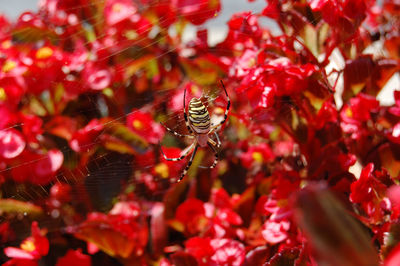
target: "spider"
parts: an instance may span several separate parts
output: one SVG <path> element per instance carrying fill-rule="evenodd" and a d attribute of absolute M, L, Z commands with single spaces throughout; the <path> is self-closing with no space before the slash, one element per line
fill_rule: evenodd
<path fill-rule="evenodd" d="M 179 178 L 176 182 L 180 182 L 186 174 L 192 163 L 198 148 L 201 147 L 205 147 L 209 146 L 214 153 L 215 159 L 211 167 L 209 168 L 214 168 L 218 161 L 218 154 L 217 149 L 220 148 L 221 144 L 220 140 L 216 131 L 218 127 L 224 124 L 227 119 L 230 106 L 230 100 L 224 84 L 221 79 L 221 83 L 227 98 L 227 105 L 223 120 L 216 125 L 212 125 L 210 119 L 209 112 L 199 98 L 192 98 L 189 103 L 188 114 L 186 111 L 185 98 L 186 100 L 186 87 L 184 91 L 183 104 L 183 110 L 185 122 L 190 135 L 185 135 L 178 133 L 162 124 L 168 131 L 179 137 L 187 137 L 193 139 L 193 143 L 186 148 L 178 158 L 168 158 L 160 147 L 162 154 L 167 161 L 180 161 L 193 152 L 187 165 Z M 210 138 L 213 133 L 217 141 Z"/>

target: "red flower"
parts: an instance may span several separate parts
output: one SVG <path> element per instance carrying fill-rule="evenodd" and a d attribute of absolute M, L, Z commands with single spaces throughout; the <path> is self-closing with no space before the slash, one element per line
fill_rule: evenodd
<path fill-rule="evenodd" d="M 270 18 L 274 19 L 278 19 L 280 14 L 280 5 L 279 1 L 275 0 L 273 0 L 267 2 L 267 5 L 262 12 L 262 14 Z"/>
<path fill-rule="evenodd" d="M 355 139 L 361 139 L 362 136 L 368 134 L 368 132 L 363 123 L 368 122 L 371 118 L 371 112 L 377 112 L 379 107 L 379 102 L 373 96 L 367 95 L 360 93 L 355 97 L 350 99 L 350 104 L 343 107 L 340 114 L 341 120 L 340 126 L 345 133 L 351 134 L 351 137 Z"/>
<path fill-rule="evenodd" d="M 59 182 L 57 182 L 52 186 L 50 190 L 50 194 L 51 198 L 56 200 L 60 202 L 69 202 L 71 199 L 71 186 L 67 184 Z"/>
<path fill-rule="evenodd" d="M 0 105 L 0 117 L 2 117 L 1 121 L 0 122 L 0 129 L 4 129 L 11 125 L 15 125 L 17 123 L 18 119 L 18 115 L 13 112 L 10 108 L 4 105 Z"/>
<path fill-rule="evenodd" d="M 392 206 L 392 219 L 398 219 L 396 218 L 400 217 L 400 186 L 396 185 L 394 185 L 387 189 L 387 195 L 391 202 Z"/>
<path fill-rule="evenodd" d="M 367 0 L 368 1 L 362 0 L 344 0 L 343 3 L 343 15 L 350 19 L 355 20 L 359 23 L 364 20 L 366 16 L 367 6 L 367 2 L 373 3 L 373 1 Z"/>
<path fill-rule="evenodd" d="M 317 69 L 314 65 L 310 64 L 300 66 L 293 64 L 288 58 L 280 57 L 282 58 L 267 61 L 257 68 L 252 68 L 246 76 L 242 79 L 240 87 L 236 89 L 238 93 L 246 93 L 246 97 L 243 99 L 248 99 L 253 108 L 269 108 L 274 104 L 276 96 L 292 96 L 299 94 L 307 88 L 308 84 L 308 79 Z"/>
<path fill-rule="evenodd" d="M 176 220 L 180 222 L 183 227 L 183 229 L 187 234 L 191 235 L 195 235 L 204 230 L 206 225 L 208 221 L 208 218 L 206 218 L 206 213 L 205 204 L 200 200 L 194 198 L 190 198 L 177 207 L 175 216 Z"/>
<path fill-rule="evenodd" d="M 88 62 L 83 70 L 82 75 L 84 86 L 90 90 L 96 90 L 94 91 L 102 90 L 110 86 L 113 78 L 111 71 L 108 68 L 97 65 L 96 64 L 92 62 Z"/>
<path fill-rule="evenodd" d="M 338 113 L 336 108 L 334 104 L 330 101 L 326 101 L 318 112 L 316 119 L 315 118 L 316 129 L 322 129 L 325 125 L 325 124 L 329 122 L 333 123 L 337 122 L 338 117 Z"/>
<path fill-rule="evenodd" d="M 275 156 L 273 152 L 269 146 L 265 143 L 260 143 L 259 145 L 250 147 L 247 152 L 242 153 L 240 156 L 241 161 L 244 167 L 248 168 L 248 169 L 255 165 L 258 165 L 266 163 L 271 162 L 273 161 Z"/>
<path fill-rule="evenodd" d="M 21 133 L 18 131 L 14 129 L 3 129 L 5 130 L 0 130 L 0 156 L 5 159 L 11 159 L 16 157 L 20 155 L 25 148 L 26 143 Z"/>
<path fill-rule="evenodd" d="M 242 49 L 245 47 L 248 48 L 252 48 L 258 45 L 260 41 L 263 32 L 258 23 L 258 16 L 249 12 L 234 13 L 228 23 L 229 29 L 228 35 L 224 42 L 225 43 L 220 44 L 226 46 L 233 50 Z"/>
<path fill-rule="evenodd" d="M 13 167 L 11 171 L 13 179 L 18 182 L 28 182 L 39 185 L 45 185 L 52 181 L 55 177 L 57 171 L 61 168 L 64 158 L 62 153 L 58 150 L 53 149 L 47 152 L 47 154 L 40 154 L 27 151 L 22 154 L 20 159 L 22 164 Z"/>
<path fill-rule="evenodd" d="M 10 242 L 8 241 L 14 240 L 15 236 L 15 234 L 13 230 L 10 226 L 10 223 L 8 222 L 4 222 L 0 224 L 0 241 L 3 243 Z"/>
<path fill-rule="evenodd" d="M 400 144 L 400 122 L 395 125 L 394 125 L 392 130 L 391 133 L 388 133 L 388 137 L 391 141 L 395 143 Z"/>
<path fill-rule="evenodd" d="M 141 219 L 141 210 L 137 204 L 132 202 L 120 202 L 115 205 L 108 215 L 101 213 L 91 213 L 85 222 L 80 225 L 75 234 L 76 237 L 95 244 L 97 247 L 111 256 L 120 256 L 123 258 L 128 258 L 131 254 L 138 255 L 142 254 L 147 243 L 148 239 L 148 232 L 147 225 Z"/>
<path fill-rule="evenodd" d="M 351 184 L 351 189 L 350 200 L 355 203 L 360 203 L 370 201 L 376 195 L 374 190 L 375 186 L 379 184 L 378 182 L 373 175 L 374 167 L 373 163 L 369 163 L 362 171 L 359 179 Z"/>
<path fill-rule="evenodd" d="M 88 123 L 85 127 L 79 130 L 74 134 L 69 142 L 70 148 L 76 152 L 88 151 L 96 144 L 96 140 L 103 130 L 104 126 L 103 125 L 99 120 L 95 119 L 94 119 Z"/>
<path fill-rule="evenodd" d="M 245 256 L 245 248 L 243 244 L 237 241 L 230 239 L 211 239 L 210 243 L 212 247 L 215 251 L 214 255 L 211 258 L 211 262 L 215 263 L 218 265 L 240 265 L 244 262 Z"/>
<path fill-rule="evenodd" d="M 176 21 L 177 18 L 176 15 L 177 10 L 174 9 L 170 2 L 172 1 L 168 0 L 160 0 L 155 3 L 152 3 L 152 8 L 154 8 L 157 15 L 160 18 L 158 22 L 162 27 L 166 28 Z"/>
<path fill-rule="evenodd" d="M 224 209 L 218 209 L 216 214 L 215 221 L 222 224 L 229 228 L 230 227 L 233 225 L 241 225 L 243 222 L 240 216 L 232 210 L 227 208 L 222 208 Z"/>
<path fill-rule="evenodd" d="M 229 195 L 226 191 L 225 189 L 221 188 L 218 189 L 214 188 L 211 192 L 211 202 L 213 203 L 215 207 L 220 208 L 232 208 L 233 205 L 232 205 L 230 196 Z"/>
<path fill-rule="evenodd" d="M 197 1 L 191 0 L 173 0 L 172 3 L 173 9 L 178 10 L 179 14 L 192 23 L 192 24 L 197 25 L 203 24 L 207 20 L 216 16 L 221 8 L 219 0 L 201 0 Z"/>
<path fill-rule="evenodd" d="M 311 1 L 310 2 L 310 6 L 313 11 L 319 11 L 321 12 L 324 19 L 328 24 L 333 25 L 337 25 L 339 20 L 339 17 L 342 16 L 342 13 L 338 3 L 338 1 L 334 0 L 335 1 L 327 0 L 313 0 Z"/>
<path fill-rule="evenodd" d="M 20 259 L 14 258 L 10 260 L 1 265 L 4 266 L 37 266 L 40 264 L 36 261 L 34 260 L 24 259 Z"/>
<path fill-rule="evenodd" d="M 291 216 L 292 212 L 291 208 L 288 206 L 287 199 L 285 198 L 278 200 L 273 199 L 269 198 L 264 204 L 263 208 L 264 208 L 263 212 L 262 213 L 266 215 L 271 215 L 270 218 L 271 221 L 279 221 L 283 219 L 287 219 Z"/>
<path fill-rule="evenodd" d="M 160 124 L 155 122 L 149 113 L 138 110 L 133 109 L 127 117 L 127 125 L 132 131 L 145 139 L 152 144 L 157 144 L 163 137 L 165 133 L 164 128 Z"/>
<path fill-rule="evenodd" d="M 387 187 L 375 176 L 379 176 L 379 172 L 375 171 L 374 173 L 374 164 L 370 163 L 362 170 L 360 178 L 356 181 L 351 184 L 351 193 L 349 198 L 351 202 L 358 203 L 363 210 L 367 215 L 368 222 L 372 224 L 381 222 L 385 214 L 389 211 L 391 211 L 390 201 L 385 196 Z"/>
<path fill-rule="evenodd" d="M 41 30 L 45 30 L 46 26 L 41 17 L 37 14 L 28 11 L 21 14 L 18 19 L 16 27 L 19 28 L 31 28 L 29 27 L 35 28 Z"/>
<path fill-rule="evenodd" d="M 30 260 L 37 260 L 44 256 L 48 254 L 49 248 L 49 243 L 48 239 L 44 236 L 46 232 L 42 232 L 38 226 L 38 222 L 32 222 L 31 231 L 31 236 L 27 238 L 21 243 L 20 248 L 8 247 L 4 248 L 4 253 L 9 257 L 17 259 Z"/>
<path fill-rule="evenodd" d="M 23 61 L 27 68 L 27 72 L 24 76 L 27 84 L 27 90 L 32 93 L 38 95 L 45 91 L 53 91 L 56 83 L 61 82 L 65 79 L 65 75 L 62 70 L 64 64 L 63 60 L 64 54 L 59 48 L 47 45 L 35 50 L 31 50 L 27 57 Z"/>
<path fill-rule="evenodd" d="M 288 141 L 276 141 L 274 144 L 273 151 L 275 155 L 276 156 L 280 156 L 284 157 L 289 156 L 293 153 L 294 147 L 294 141 L 290 140 L 286 140 Z"/>
<path fill-rule="evenodd" d="M 391 251 L 385 260 L 383 265 L 386 266 L 396 266 L 400 264 L 400 244 L 397 244 Z"/>
<path fill-rule="evenodd" d="M 175 162 L 173 161 L 169 161 L 165 160 L 164 156 L 160 153 L 160 163 L 154 166 L 153 171 L 152 171 L 154 175 L 157 175 L 163 178 L 169 178 L 172 180 L 170 181 L 177 180 L 179 178 L 183 168 L 187 162 L 187 161 L 183 160 Z M 172 147 L 162 147 L 163 151 L 168 158 L 175 158 L 181 156 L 182 152 L 182 150 L 178 148 Z"/>
<path fill-rule="evenodd" d="M 140 209 L 139 205 L 135 202 L 117 202 L 119 203 L 115 204 L 111 211 L 110 210 L 109 214 L 114 215 L 119 215 L 126 218 L 138 218 L 140 213 Z"/>
<path fill-rule="evenodd" d="M 213 239 L 207 238 L 193 237 L 186 241 L 185 244 L 187 251 L 197 259 L 199 265 L 240 265 L 244 262 L 245 256 L 245 249 L 244 245 L 237 241 L 229 239 Z"/>
<path fill-rule="evenodd" d="M 187 224 L 192 223 L 197 220 L 201 217 L 205 216 L 205 211 L 204 204 L 205 203 L 200 200 L 192 198 L 190 198 L 178 206 L 175 216 L 177 220 L 181 222 L 186 225 Z"/>
<path fill-rule="evenodd" d="M 30 142 L 38 143 L 37 136 L 43 133 L 43 131 L 42 127 L 43 121 L 38 117 L 34 115 L 21 114 L 21 116 L 22 130 L 26 138 L 26 139 Z"/>
<path fill-rule="evenodd" d="M 55 173 L 61 168 L 64 158 L 64 157 L 61 151 L 53 149 L 53 150 L 48 151 L 46 155 L 41 157 L 34 165 L 34 178 L 32 181 L 32 183 L 43 185 L 48 183 L 55 177 Z"/>
<path fill-rule="evenodd" d="M 4 15 L 0 15 L 0 40 L 4 40 L 10 37 L 9 32 L 10 26 L 11 26 L 9 21 L 8 21 Z"/>
<path fill-rule="evenodd" d="M 255 210 L 258 214 L 262 214 L 266 215 L 270 213 L 268 212 L 264 211 L 266 210 L 265 207 L 264 207 L 267 202 L 268 200 L 269 202 L 269 197 L 266 195 L 262 195 L 257 201 L 255 205 Z"/>
<path fill-rule="evenodd" d="M 199 262 L 204 262 L 202 263 L 209 261 L 209 258 L 214 254 L 214 250 L 212 246 L 211 245 L 211 239 L 209 238 L 193 237 L 194 238 L 189 238 L 185 243 L 185 245 L 187 252 L 194 256 L 198 261 Z"/>
<path fill-rule="evenodd" d="M 24 80 L 21 80 L 21 77 L 19 75 L 13 76 L 8 75 L 4 77 L 4 76 L 0 74 L 0 86 L 2 95 L 1 96 L 0 101 L 6 103 L 10 106 L 14 106 L 18 105 L 21 99 L 26 92 L 26 85 Z M 8 60 L 3 68 L 11 68 L 7 71 L 11 71 L 11 69 L 18 68 L 15 62 L 11 60 Z M 24 71 L 22 68 L 20 71 Z"/>
<path fill-rule="evenodd" d="M 107 0 L 105 4 L 104 12 L 104 16 L 106 20 L 106 23 L 110 26 L 112 26 L 124 20 L 128 20 L 129 19 L 136 14 L 137 10 L 138 9 L 134 6 L 132 1 L 128 0 Z"/>
<path fill-rule="evenodd" d="M 76 250 L 71 250 L 70 248 L 66 254 L 66 255 L 58 259 L 56 266 L 68 266 L 72 265 L 79 266 L 90 266 L 91 264 L 91 257 L 87 255 L 81 253 L 80 249 Z"/>
<path fill-rule="evenodd" d="M 355 98 L 351 98 L 349 107 L 351 111 L 352 112 L 348 113 L 350 118 L 360 121 L 366 121 L 370 119 L 371 118 L 370 113 L 376 111 L 378 111 L 377 110 L 379 106 L 379 102 L 375 97 L 368 95 L 360 93 Z"/>
<path fill-rule="evenodd" d="M 287 239 L 288 237 L 288 231 L 290 228 L 290 222 L 286 220 L 279 221 L 279 222 L 268 220 L 264 223 L 264 224 L 262 228 L 262 234 L 264 238 L 268 243 L 275 244 L 279 243 Z"/>

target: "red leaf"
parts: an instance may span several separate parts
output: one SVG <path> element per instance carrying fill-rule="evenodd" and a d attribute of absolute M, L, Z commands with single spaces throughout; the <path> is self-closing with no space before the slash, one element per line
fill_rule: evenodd
<path fill-rule="evenodd" d="M 400 244 L 398 244 L 389 254 L 387 258 L 386 258 L 384 262 L 384 266 L 396 266 L 400 265 Z"/>
<path fill-rule="evenodd" d="M 268 247 L 266 246 L 260 246 L 249 251 L 246 255 L 245 261 L 244 262 L 244 266 L 261 265 L 263 265 L 267 259 L 270 254 L 270 251 Z"/>
<path fill-rule="evenodd" d="M 163 203 L 157 203 L 153 204 L 151 211 L 151 215 L 150 232 L 153 252 L 156 254 L 159 254 L 163 252 L 163 248 L 165 247 L 167 243 L 168 231 L 167 224 L 165 220 L 165 208 Z"/>
<path fill-rule="evenodd" d="M 295 216 L 296 220 L 299 225 L 306 233 L 316 255 L 317 262 L 323 264 L 328 262 L 333 265 L 378 265 L 378 256 L 376 251 L 372 244 L 371 238 L 364 229 L 348 212 L 334 196 L 329 190 L 320 185 L 313 185 L 305 188 L 299 192 L 293 200 L 296 209 Z"/>
<path fill-rule="evenodd" d="M 177 252 L 171 255 L 171 259 L 174 265 L 179 266 L 193 266 L 198 265 L 196 258 L 190 254 L 185 252 L 179 251 L 181 252 Z"/>
<path fill-rule="evenodd" d="M 80 250 L 72 250 L 70 249 L 65 255 L 57 260 L 56 266 L 72 266 L 70 265 L 79 266 L 91 266 L 91 257 L 87 255 L 83 254 L 82 254 Z"/>

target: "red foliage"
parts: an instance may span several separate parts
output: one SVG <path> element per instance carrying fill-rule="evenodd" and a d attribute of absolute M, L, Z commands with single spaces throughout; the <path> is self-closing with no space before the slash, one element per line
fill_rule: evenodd
<path fill-rule="evenodd" d="M 31 228 L 31 236 L 27 238 L 21 243 L 20 248 L 10 247 L 6 247 L 4 250 L 5 255 L 11 258 L 15 261 L 14 264 L 11 263 L 10 265 L 15 265 L 13 264 L 19 265 L 24 261 L 28 263 L 32 263 L 36 262 L 43 256 L 47 255 L 49 248 L 49 242 L 48 240 L 41 231 L 39 227 L 37 222 L 33 222 Z"/>
<path fill-rule="evenodd" d="M 162 265 L 361 265 L 368 264 L 397 265 L 399 260 L 400 174 L 400 93 L 397 82 L 393 105 L 382 105 L 377 97 L 388 82 L 399 74 L 400 20 L 398 1 L 349 0 L 267 1 L 260 11 L 235 13 L 227 23 L 227 35 L 223 41 L 211 48 L 205 23 L 217 16 L 222 8 L 220 0 L 41 0 L 37 12 L 25 12 L 13 23 L 0 15 L 0 178 L 1 189 L 0 210 L 5 219 L 0 225 L 0 238 L 6 247 L 2 259 L 10 258 L 4 265 L 72 264 L 85 265 L 113 259 L 127 265 L 144 265 L 158 263 Z M 182 107 L 194 97 L 199 98 L 207 108 L 213 125 L 223 118 L 227 104 L 220 80 L 226 87 L 231 104 L 227 122 L 209 137 L 221 140 L 217 167 L 210 169 L 215 156 L 207 149 L 199 149 L 187 174 L 179 184 L 174 184 L 189 159 L 168 162 L 161 153 L 159 143 L 167 157 L 180 157 L 195 138 L 176 138 L 159 123 L 181 134 L 188 134 Z M 188 42 L 185 33 L 189 23 L 196 29 L 196 36 Z M 273 30 L 260 23 L 266 16 L 276 22 Z M 33 225 L 29 238 L 19 227 L 27 224 Z M 379 45 L 379 52 L 370 52 Z M 15 247 L 23 239 L 19 249 Z"/>
<path fill-rule="evenodd" d="M 82 254 L 80 250 L 69 250 L 66 254 L 66 255 L 58 259 L 56 266 L 68 266 L 72 264 L 78 266 L 88 266 L 92 265 L 91 262 L 91 258 L 87 255 Z"/>

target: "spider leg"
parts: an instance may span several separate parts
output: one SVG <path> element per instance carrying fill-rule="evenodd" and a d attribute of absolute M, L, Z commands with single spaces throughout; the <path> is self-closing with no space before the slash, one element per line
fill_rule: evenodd
<path fill-rule="evenodd" d="M 223 82 L 222 81 L 221 79 L 220 81 L 221 83 L 226 95 L 227 99 L 227 105 L 223 120 L 217 124 L 213 126 L 212 126 L 211 130 L 215 129 L 225 123 L 226 119 L 227 121 L 228 114 L 230 107 L 231 104 L 230 99 L 227 92 Z"/>
<path fill-rule="evenodd" d="M 181 181 L 184 177 L 188 171 L 188 170 L 192 164 L 193 160 L 199 146 L 196 142 L 196 145 L 193 152 L 191 157 L 187 165 L 181 175 L 179 179 L 176 181 L 177 183 Z"/>
<path fill-rule="evenodd" d="M 216 142 L 209 138 L 207 143 L 209 147 L 213 150 L 215 158 L 213 163 L 210 168 L 212 169 L 213 168 L 217 165 L 218 161 L 219 157 L 218 159 L 219 154 L 218 156 L 218 152 L 215 147 L 217 145 L 218 145 Z"/>
<path fill-rule="evenodd" d="M 191 128 L 190 127 L 186 111 L 185 98 L 186 100 L 186 87 L 184 91 L 183 103 L 183 107 L 185 123 L 190 134 L 193 134 L 193 132 Z"/>
<path fill-rule="evenodd" d="M 180 157 L 176 158 L 168 158 L 163 151 L 162 147 L 161 146 L 160 144 L 160 149 L 163 156 L 165 160 L 170 161 L 179 161 L 183 159 L 192 151 L 195 144 L 197 144 L 198 143 L 194 142 L 184 150 L 183 151 Z"/>
<path fill-rule="evenodd" d="M 215 132 L 217 131 L 214 131 L 215 137 L 216 135 L 217 145 L 216 144 L 217 148 L 220 148 L 221 146 L 221 142 L 217 133 Z"/>
<path fill-rule="evenodd" d="M 173 134 L 178 137 L 183 137 L 194 138 L 194 136 L 190 135 L 182 134 L 178 133 L 175 131 L 169 128 L 163 123 L 161 121 L 161 125 L 169 132 Z"/>

